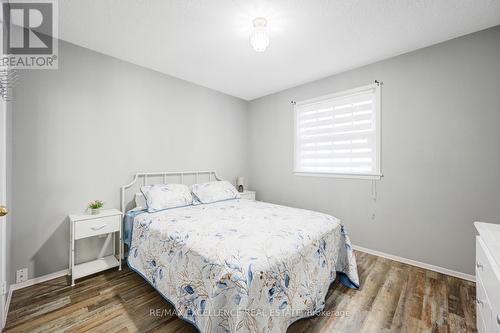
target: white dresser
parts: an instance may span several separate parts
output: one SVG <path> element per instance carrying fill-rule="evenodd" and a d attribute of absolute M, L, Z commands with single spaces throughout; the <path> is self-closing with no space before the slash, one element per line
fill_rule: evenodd
<path fill-rule="evenodd" d="M 475 227 L 480 234 L 476 238 L 476 286 L 477 318 L 477 328 L 479 333 L 484 332 L 489 332 L 500 333 L 500 225 L 480 222 L 474 222 Z"/>

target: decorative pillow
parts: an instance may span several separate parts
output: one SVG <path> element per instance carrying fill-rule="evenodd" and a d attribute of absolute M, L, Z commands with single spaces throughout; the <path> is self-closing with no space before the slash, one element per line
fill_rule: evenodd
<path fill-rule="evenodd" d="M 136 208 L 140 208 L 145 209 L 147 208 L 146 198 L 145 198 L 144 194 L 139 192 L 135 194 L 135 202 Z"/>
<path fill-rule="evenodd" d="M 205 204 L 225 200 L 232 199 L 241 198 L 241 196 L 233 185 L 227 181 L 214 181 L 200 184 L 196 184 L 192 185 L 191 190 L 195 196 L 200 202 Z"/>
<path fill-rule="evenodd" d="M 160 185 L 144 186 L 140 189 L 146 198 L 147 208 L 148 212 L 153 212 L 170 208 L 186 206 L 192 204 L 193 199 L 189 188 L 183 184 L 158 184 Z"/>

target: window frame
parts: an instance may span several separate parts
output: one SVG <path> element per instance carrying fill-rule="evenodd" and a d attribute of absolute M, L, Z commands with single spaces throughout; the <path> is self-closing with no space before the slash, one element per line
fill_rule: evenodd
<path fill-rule="evenodd" d="M 382 154 L 381 139 L 382 134 L 381 131 L 381 88 L 379 83 L 367 85 L 355 88 L 341 91 L 293 103 L 294 123 L 293 127 L 294 135 L 293 160 L 293 174 L 297 176 L 322 177 L 356 179 L 379 180 L 383 176 L 381 168 L 381 158 Z M 323 172 L 315 172 L 301 171 L 297 169 L 298 161 L 298 131 L 299 133 L 298 110 L 299 106 L 306 104 L 310 104 L 323 102 L 329 99 L 333 99 L 366 91 L 366 90 L 375 90 L 374 111 L 376 121 L 375 122 L 375 129 L 376 161 L 375 165 L 376 169 L 374 173 L 353 173 Z"/>

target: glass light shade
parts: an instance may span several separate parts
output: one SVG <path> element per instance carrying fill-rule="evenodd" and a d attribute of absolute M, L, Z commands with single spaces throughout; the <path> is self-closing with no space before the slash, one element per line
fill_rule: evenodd
<path fill-rule="evenodd" d="M 267 22 L 266 18 L 258 17 L 253 20 L 254 29 L 250 37 L 250 43 L 256 52 L 264 52 L 267 48 L 269 44 L 269 37 L 266 30 Z"/>

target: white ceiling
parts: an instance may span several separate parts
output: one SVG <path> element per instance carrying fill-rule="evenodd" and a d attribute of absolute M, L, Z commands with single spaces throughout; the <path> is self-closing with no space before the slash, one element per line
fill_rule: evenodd
<path fill-rule="evenodd" d="M 259 1 L 237 0 L 59 0 L 59 34 L 61 39 L 149 68 L 235 96 L 249 100 L 356 67 L 500 24 L 500 0 L 265 0 Z M 252 18 L 262 16 L 267 18 L 271 44 L 265 53 L 255 53 L 249 44 L 249 35 L 252 29 Z"/>

